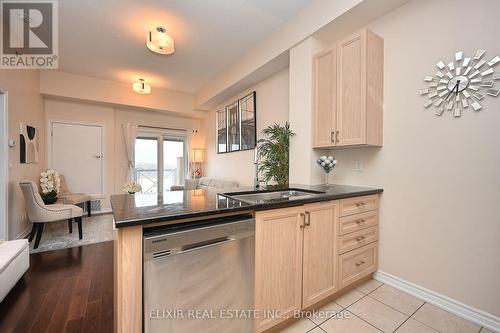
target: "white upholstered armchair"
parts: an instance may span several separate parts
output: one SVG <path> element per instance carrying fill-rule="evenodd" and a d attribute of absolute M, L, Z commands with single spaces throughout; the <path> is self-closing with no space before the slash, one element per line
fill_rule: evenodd
<path fill-rule="evenodd" d="M 86 204 L 87 214 L 88 217 L 91 217 L 91 198 L 89 195 L 82 193 L 74 193 L 69 190 L 66 180 L 64 175 L 59 175 L 60 179 L 61 188 L 60 189 L 59 198 L 63 204 L 70 205 L 76 205 L 78 206 Z"/>
<path fill-rule="evenodd" d="M 35 182 L 21 182 L 20 186 L 26 201 L 27 212 L 29 220 L 33 223 L 32 230 L 29 237 L 29 241 L 31 242 L 36 233 L 36 238 L 34 248 L 38 248 L 43 231 L 45 223 L 64 220 L 68 221 L 69 232 L 72 233 L 72 223 L 74 219 L 78 223 L 79 239 L 82 239 L 82 218 L 83 212 L 82 208 L 72 205 L 57 204 L 51 205 L 46 205 L 43 201 L 38 191 L 38 188 Z"/>

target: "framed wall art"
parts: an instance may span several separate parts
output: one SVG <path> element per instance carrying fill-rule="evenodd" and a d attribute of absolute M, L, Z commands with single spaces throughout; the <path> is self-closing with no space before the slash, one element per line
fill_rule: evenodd
<path fill-rule="evenodd" d="M 256 130 L 256 93 L 255 91 L 224 107 L 223 109 L 216 112 L 217 153 L 225 153 L 253 149 L 255 148 L 257 139 Z"/>
<path fill-rule="evenodd" d="M 223 153 L 227 152 L 227 116 L 225 108 L 224 110 L 220 110 L 216 112 L 216 122 L 217 148 L 217 153 Z"/>
<path fill-rule="evenodd" d="M 36 127 L 27 124 L 21 123 L 20 126 L 20 163 L 24 164 L 37 163 L 39 162 L 39 146 L 38 131 Z"/>

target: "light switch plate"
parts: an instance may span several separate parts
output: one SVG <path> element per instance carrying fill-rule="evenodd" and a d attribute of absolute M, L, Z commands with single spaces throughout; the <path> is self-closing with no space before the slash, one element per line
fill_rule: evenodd
<path fill-rule="evenodd" d="M 355 165 L 354 170 L 358 172 L 362 172 L 364 168 L 363 163 L 362 161 L 355 161 Z"/>

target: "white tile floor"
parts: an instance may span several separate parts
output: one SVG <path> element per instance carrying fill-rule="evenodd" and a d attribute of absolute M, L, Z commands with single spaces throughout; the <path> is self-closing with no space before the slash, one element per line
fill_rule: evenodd
<path fill-rule="evenodd" d="M 374 280 L 369 281 L 332 302 L 321 309 L 325 315 L 320 312 L 309 318 L 305 318 L 284 329 L 279 333 L 371 333 L 389 332 L 406 333 L 446 333 L 450 332 L 463 333 L 486 333 L 490 331 L 421 300 L 391 287 Z"/>

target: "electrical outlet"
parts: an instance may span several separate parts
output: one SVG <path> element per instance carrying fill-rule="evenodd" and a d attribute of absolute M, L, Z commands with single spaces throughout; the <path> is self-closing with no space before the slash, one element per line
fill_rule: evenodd
<path fill-rule="evenodd" d="M 364 168 L 363 163 L 362 161 L 355 161 L 355 165 L 354 170 L 357 172 L 362 172 Z"/>

